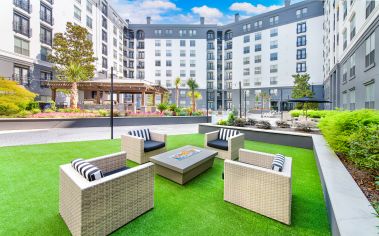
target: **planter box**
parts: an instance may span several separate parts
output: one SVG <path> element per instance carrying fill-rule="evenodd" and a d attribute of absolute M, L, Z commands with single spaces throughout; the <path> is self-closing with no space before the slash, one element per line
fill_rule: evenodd
<path fill-rule="evenodd" d="M 0 130 L 14 130 L 37 129 L 62 128 L 72 128 L 95 127 L 108 127 L 110 124 L 110 117 L 100 117 L 98 118 L 72 118 L 68 119 L 60 118 L 26 118 L 4 119 L 0 119 Z M 202 123 L 207 122 L 207 116 L 189 116 L 185 117 L 177 116 L 171 116 L 169 117 L 114 117 L 114 126 L 132 126 L 155 125 L 182 124 L 191 124 Z M 209 116 L 209 121 L 211 118 Z"/>
<path fill-rule="evenodd" d="M 199 133 L 205 133 L 217 130 L 221 128 L 229 128 L 236 129 L 245 134 L 245 139 L 255 141 L 259 141 L 268 143 L 313 149 L 322 187 L 328 213 L 328 217 L 332 233 L 332 235 L 345 235 L 349 236 L 364 235 L 378 235 L 379 231 L 379 218 L 376 217 L 376 212 L 350 174 L 332 149 L 331 149 L 322 135 L 300 133 L 270 130 L 266 130 L 215 125 L 209 124 L 199 124 Z"/>

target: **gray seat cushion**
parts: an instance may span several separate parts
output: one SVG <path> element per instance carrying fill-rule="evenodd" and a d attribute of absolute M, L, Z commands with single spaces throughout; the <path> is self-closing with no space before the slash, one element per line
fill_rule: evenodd
<path fill-rule="evenodd" d="M 129 169 L 129 168 L 125 166 L 125 167 L 120 168 L 109 172 L 104 173 L 104 177 L 109 176 L 122 171 Z"/>
<path fill-rule="evenodd" d="M 144 152 L 148 152 L 152 151 L 165 147 L 165 143 L 163 142 L 155 141 L 149 140 L 151 141 L 144 141 Z"/>
<path fill-rule="evenodd" d="M 210 147 L 212 147 L 217 149 L 226 150 L 227 152 L 228 148 L 228 141 L 219 139 L 215 139 L 217 140 L 208 141 L 207 145 Z"/>

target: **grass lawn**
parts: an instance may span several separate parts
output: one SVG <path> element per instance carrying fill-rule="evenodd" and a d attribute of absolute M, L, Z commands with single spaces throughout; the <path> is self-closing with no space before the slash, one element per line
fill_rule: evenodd
<path fill-rule="evenodd" d="M 232 204 L 223 201 L 223 181 L 221 177 L 223 169 L 223 160 L 216 159 L 213 167 L 184 186 L 179 185 L 159 176 L 155 178 L 155 208 L 113 233 L 117 235 L 330 235 L 326 210 L 319 178 L 312 150 L 256 142 L 246 141 L 244 146 L 248 149 L 273 153 L 282 153 L 293 158 L 293 187 L 292 210 L 292 225 L 288 226 Z M 0 235 L 68 235 L 69 231 L 58 213 L 58 165 L 68 163 L 76 157 L 91 158 L 120 151 L 120 140 L 108 140 L 21 146 L 0 148 Z M 168 136 L 168 148 L 171 149 L 190 144 L 203 147 L 203 135 L 199 134 L 187 135 Z"/>

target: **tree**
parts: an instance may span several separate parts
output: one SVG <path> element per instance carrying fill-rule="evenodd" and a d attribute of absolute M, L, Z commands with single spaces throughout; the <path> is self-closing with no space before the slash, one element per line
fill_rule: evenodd
<path fill-rule="evenodd" d="M 294 79 L 294 88 L 293 86 L 291 97 L 293 98 L 312 97 L 314 96 L 314 94 L 309 83 L 310 77 L 310 75 L 308 74 L 296 74 L 292 76 Z M 305 104 L 301 103 L 296 107 L 299 109 L 304 109 L 309 108 L 309 105 L 311 104 Z M 316 109 L 318 105 L 316 103 Z"/>
<path fill-rule="evenodd" d="M 194 92 L 195 100 L 195 111 L 197 106 L 196 104 L 196 100 L 198 100 L 202 99 L 202 96 L 200 92 L 196 91 Z M 189 91 L 187 94 L 187 96 L 192 98 L 192 91 Z"/>
<path fill-rule="evenodd" d="M 161 114 L 168 109 L 168 105 L 165 103 L 160 103 L 159 105 L 158 103 L 157 109 L 159 110 Z"/>
<path fill-rule="evenodd" d="M 195 79 L 191 78 L 189 78 L 189 81 L 188 79 L 187 84 L 190 90 L 190 92 L 192 92 L 191 96 L 192 98 L 192 112 L 196 111 L 195 110 L 195 101 L 196 103 L 195 96 L 195 90 L 199 87 Z"/>
<path fill-rule="evenodd" d="M 181 83 L 181 79 L 182 78 L 178 77 L 175 79 L 176 95 L 176 105 L 179 106 L 179 86 Z"/>
<path fill-rule="evenodd" d="M 88 32 L 85 28 L 68 22 L 66 25 L 66 33 L 56 33 L 54 36 L 52 50 L 53 48 L 53 52 L 49 57 L 49 61 L 55 64 L 54 69 L 61 80 L 67 81 L 72 83 L 70 96 L 71 108 L 77 108 L 78 97 L 77 82 L 89 80 L 94 77 L 94 72 L 95 68 L 94 63 L 96 59 L 94 55 L 92 42 L 87 38 Z"/>

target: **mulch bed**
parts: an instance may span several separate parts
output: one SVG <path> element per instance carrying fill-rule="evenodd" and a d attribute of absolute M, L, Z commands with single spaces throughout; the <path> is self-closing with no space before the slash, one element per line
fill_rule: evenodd
<path fill-rule="evenodd" d="M 361 189 L 371 203 L 379 202 L 379 190 L 375 185 L 375 177 L 379 176 L 379 170 L 375 171 L 375 170 L 372 171 L 359 169 L 356 165 L 346 158 L 342 156 L 339 155 L 339 157 L 342 162 L 352 176 L 355 181 Z"/>

